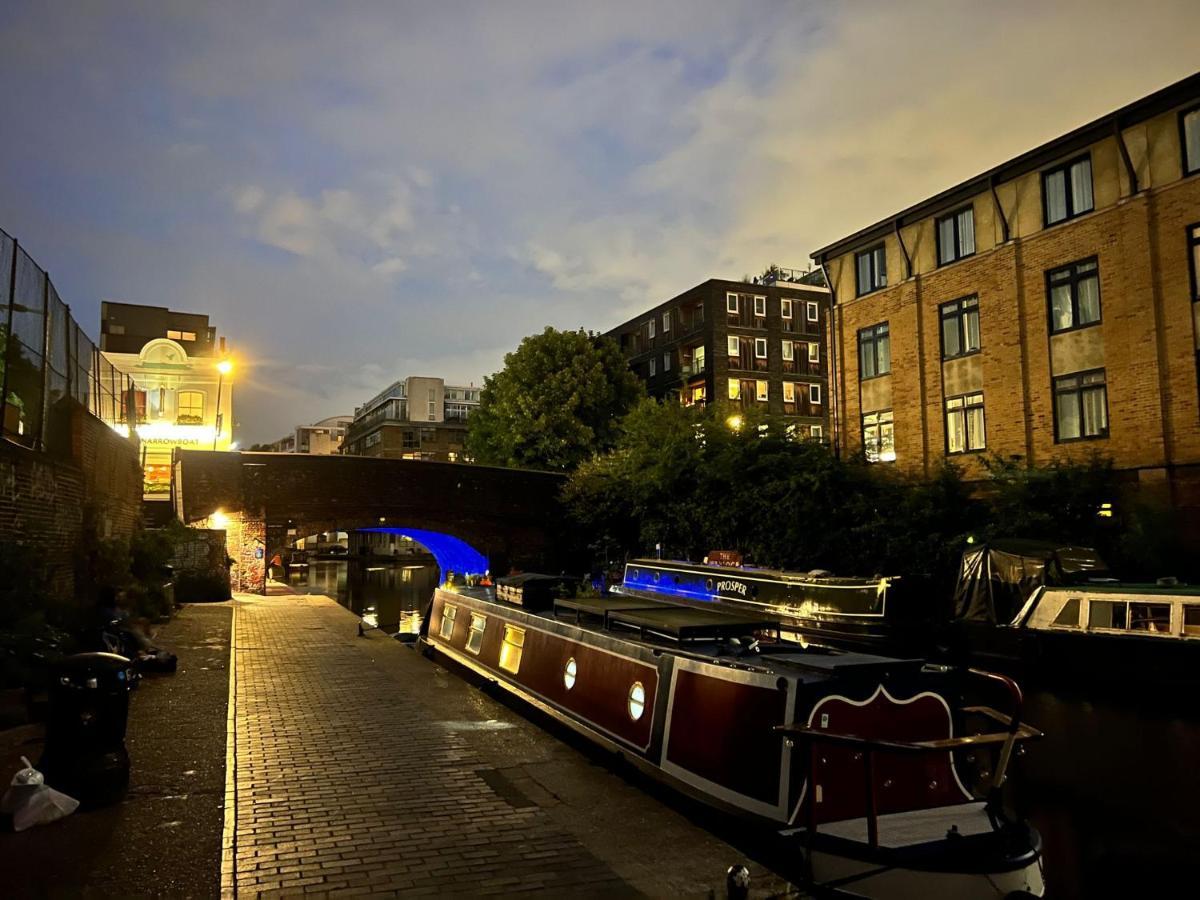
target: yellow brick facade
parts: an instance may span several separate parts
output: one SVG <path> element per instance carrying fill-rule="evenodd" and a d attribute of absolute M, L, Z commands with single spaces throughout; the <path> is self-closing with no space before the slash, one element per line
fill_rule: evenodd
<path fill-rule="evenodd" d="M 1187 229 L 1200 222 L 1200 173 L 1185 175 L 1181 113 L 1200 105 L 1200 78 L 1188 79 L 1195 96 L 1176 97 L 1177 105 L 1122 125 L 1107 134 L 1084 143 L 1061 139 L 1027 167 L 1014 162 L 1006 180 L 989 175 L 910 210 L 813 255 L 826 269 L 835 299 L 832 333 L 837 358 L 834 428 L 839 446 L 852 453 L 862 448 L 861 417 L 889 400 L 894 419 L 895 465 L 909 471 L 930 473 L 950 457 L 972 478 L 984 475 L 979 454 L 947 454 L 945 398 L 967 390 L 983 390 L 987 452 L 1023 456 L 1038 464 L 1102 453 L 1145 483 L 1170 484 L 1177 500 L 1200 507 L 1200 386 L 1197 382 L 1197 333 Z M 1056 442 L 1052 378 L 1094 368 L 1104 370 L 1107 390 L 1108 436 L 1068 442 Z M 1099 324 L 1052 336 L 1049 321 L 1047 271 L 1093 257 L 1098 262 L 1101 317 Z M 1043 223 L 1042 172 L 1086 154 L 1091 160 L 1093 211 L 1047 228 Z M 978 296 L 980 350 L 966 360 L 942 361 L 939 309 L 944 303 L 968 296 Z M 969 205 L 974 215 L 975 255 L 938 267 L 935 219 Z M 890 326 L 891 375 L 860 380 L 858 330 L 884 322 Z M 888 286 L 856 297 L 855 254 L 883 242 Z"/>

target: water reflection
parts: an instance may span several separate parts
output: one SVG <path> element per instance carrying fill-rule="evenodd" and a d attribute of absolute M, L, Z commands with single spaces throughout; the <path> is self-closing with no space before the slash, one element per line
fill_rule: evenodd
<path fill-rule="evenodd" d="M 1200 845 L 1200 724 L 1194 698 L 1186 691 L 1125 691 L 1081 685 L 1072 691 L 1060 686 L 1033 688 L 1027 696 L 1026 718 L 1046 731 L 1046 739 L 1029 746 L 1018 782 L 1018 803 L 1043 834 L 1049 896 L 1060 898 L 1175 896 L 1170 886 L 1196 882 L 1195 846 Z"/>
<path fill-rule="evenodd" d="M 378 627 L 389 633 L 418 633 L 422 611 L 428 603 L 438 580 L 437 565 L 378 561 L 313 561 L 307 568 L 289 571 L 288 586 L 301 593 L 321 594 L 331 597 L 364 619 L 365 625 Z"/>

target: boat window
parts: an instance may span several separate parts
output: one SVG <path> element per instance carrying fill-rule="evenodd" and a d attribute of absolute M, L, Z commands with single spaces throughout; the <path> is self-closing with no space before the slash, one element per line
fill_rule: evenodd
<path fill-rule="evenodd" d="M 645 690 L 642 682 L 634 682 L 630 689 L 628 697 L 627 706 L 630 717 L 635 721 L 639 720 L 643 716 L 645 705 Z"/>
<path fill-rule="evenodd" d="M 653 579 L 654 583 L 659 584 L 661 573 L 656 571 L 653 574 Z"/>
<path fill-rule="evenodd" d="M 629 570 L 630 578 L 631 580 L 636 581 L 639 576 L 639 570 L 636 568 L 632 568 Z"/>
<path fill-rule="evenodd" d="M 481 648 L 487 620 L 485 616 L 475 613 L 471 613 L 470 626 L 467 638 L 466 646 L 466 650 L 477 655 Z"/>
<path fill-rule="evenodd" d="M 1067 600 L 1053 621 L 1052 625 L 1074 628 L 1079 627 L 1080 609 L 1080 598 L 1072 597 Z"/>
<path fill-rule="evenodd" d="M 577 665 L 576 661 L 573 657 L 568 659 L 564 667 L 563 680 L 567 690 L 572 689 L 576 681 L 577 669 Z"/>
<path fill-rule="evenodd" d="M 1130 614 L 1129 623 L 1130 630 L 1143 631 L 1166 634 L 1170 632 L 1170 617 L 1171 605 L 1167 603 L 1131 603 L 1129 609 Z"/>
<path fill-rule="evenodd" d="M 1108 601 L 1100 601 L 1092 600 L 1089 606 L 1089 627 L 1095 628 L 1119 629 L 1124 630 L 1126 626 L 1126 610 L 1127 606 L 1126 602 Z"/>
<path fill-rule="evenodd" d="M 1183 634 L 1186 636 L 1200 637 L 1200 604 L 1190 604 L 1183 607 Z"/>
<path fill-rule="evenodd" d="M 451 639 L 453 632 L 456 613 L 456 608 L 454 605 L 444 604 L 440 630 L 440 637 L 447 639 Z"/>
<path fill-rule="evenodd" d="M 525 635 L 524 629 L 509 625 L 504 625 L 504 635 L 499 660 L 500 668 L 513 673 L 517 673 L 520 666 Z"/>

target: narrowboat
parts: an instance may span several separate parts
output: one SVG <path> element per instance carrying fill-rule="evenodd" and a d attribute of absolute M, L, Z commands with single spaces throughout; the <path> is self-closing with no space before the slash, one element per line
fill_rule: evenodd
<path fill-rule="evenodd" d="M 1166 684 L 1192 682 L 1200 678 L 1200 587 L 1179 584 L 1167 577 L 1154 584 L 1125 583 L 1113 577 L 1095 550 L 1029 541 L 999 541 L 966 550 L 963 556 L 955 599 L 957 633 L 951 645 L 976 660 L 1002 665 L 1013 664 L 1040 676 L 1070 675 L 1124 682 L 1134 675 L 1138 684 L 1153 681 Z"/>
<path fill-rule="evenodd" d="M 626 564 L 623 580 L 613 591 L 626 596 L 657 598 L 688 604 L 716 604 L 781 622 L 786 630 L 814 642 L 850 649 L 883 650 L 902 645 L 901 631 L 910 619 L 895 601 L 899 577 L 837 577 L 821 570 L 805 573 L 741 566 L 736 557 L 723 556 L 720 563 L 649 559 L 635 559 Z"/>
<path fill-rule="evenodd" d="M 999 798 L 1015 747 L 1041 733 L 1021 721 L 1021 692 L 1008 677 L 856 652 L 839 652 L 781 641 L 779 623 L 732 610 L 673 604 L 635 596 L 559 597 L 542 610 L 504 603 L 491 590 L 438 588 L 424 620 L 421 641 L 426 652 L 476 673 L 681 792 L 752 822 L 787 876 L 810 888 L 876 898 L 984 898 L 1042 896 L 1040 837 L 1031 827 L 1006 816 Z M 1002 699 L 1005 710 L 966 702 L 975 681 Z"/>

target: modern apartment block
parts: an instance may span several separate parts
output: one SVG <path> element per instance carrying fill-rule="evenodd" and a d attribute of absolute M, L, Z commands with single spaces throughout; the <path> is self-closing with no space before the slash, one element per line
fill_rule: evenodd
<path fill-rule="evenodd" d="M 301 453 L 319 455 L 336 455 L 341 453 L 346 432 L 353 420 L 353 416 L 332 416 L 306 426 L 297 426 L 293 433 L 283 437 L 272 446 L 276 452 Z"/>
<path fill-rule="evenodd" d="M 775 415 L 793 417 L 810 437 L 824 438 L 827 419 L 828 371 L 826 329 L 829 290 L 817 284 L 780 280 L 765 285 L 712 278 L 630 320 L 606 333 L 619 342 L 632 370 L 645 382 L 649 393 L 658 398 L 676 398 L 686 405 L 720 402 L 763 409 Z"/>
<path fill-rule="evenodd" d="M 356 408 L 344 440 L 343 453 L 350 455 L 449 461 L 464 461 L 463 451 L 468 417 L 479 404 L 481 388 L 474 386 L 449 386 L 440 378 L 410 376 L 394 383 L 362 406 Z"/>
<path fill-rule="evenodd" d="M 1079 459 L 1097 450 L 1146 486 L 1154 486 L 1179 505 L 1200 506 L 1200 387 L 1197 380 L 1200 332 L 1200 75 L 1195 75 L 1118 110 L 814 252 L 833 289 L 833 335 L 836 367 L 833 424 L 838 445 L 911 470 L 930 472 L 947 457 L 961 462 L 969 475 L 982 476 L 980 453 L 1018 455 L 1039 464 L 1055 459 Z"/>

